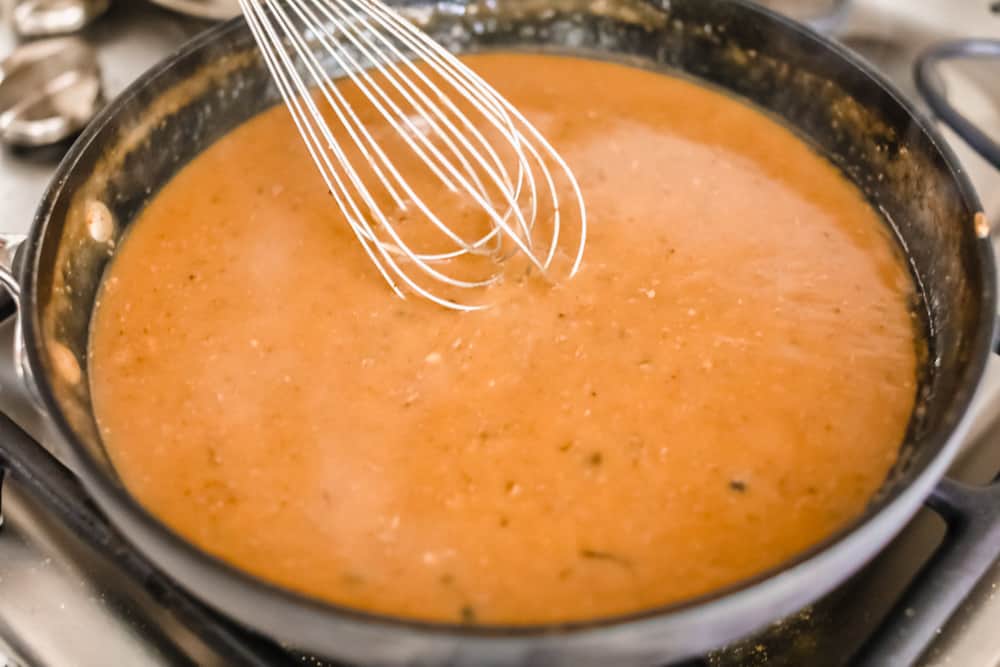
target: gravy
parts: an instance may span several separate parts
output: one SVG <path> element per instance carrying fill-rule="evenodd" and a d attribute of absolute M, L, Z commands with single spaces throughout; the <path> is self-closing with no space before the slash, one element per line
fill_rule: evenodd
<path fill-rule="evenodd" d="M 613 64 L 551 56 L 495 54 L 466 59 L 529 117 L 572 165 L 586 196 L 592 227 L 582 272 L 566 284 L 508 281 L 491 289 L 494 308 L 466 315 L 391 294 L 339 218 L 283 107 L 266 112 L 230 133 L 181 171 L 143 211 L 109 270 L 94 323 L 90 364 L 95 408 L 110 456 L 131 493 L 174 530 L 214 555 L 274 583 L 350 607 L 429 620 L 519 624 L 587 619 L 643 609 L 703 594 L 772 568 L 857 518 L 894 463 L 914 403 L 917 338 L 907 303 L 913 285 L 888 232 L 858 191 L 792 133 L 747 105 L 683 80 Z"/>

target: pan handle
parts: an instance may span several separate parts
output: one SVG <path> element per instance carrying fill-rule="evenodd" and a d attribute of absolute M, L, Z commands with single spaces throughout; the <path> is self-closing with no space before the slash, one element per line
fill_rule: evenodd
<path fill-rule="evenodd" d="M 968 144 L 995 167 L 1000 169 L 1000 144 L 978 127 L 951 104 L 939 83 L 940 79 L 937 70 L 939 64 L 949 60 L 975 58 L 994 58 L 1000 62 L 1000 40 L 970 39 L 945 42 L 933 47 L 921 55 L 915 63 L 914 72 L 917 88 L 934 113 L 938 117 L 956 132 Z"/>
<path fill-rule="evenodd" d="M 887 665 L 914 665 L 931 645 L 940 631 L 995 562 L 1000 552 L 1000 480 L 988 486 L 970 486 L 947 478 L 942 480 L 927 501 L 927 505 L 945 520 L 947 529 L 944 541 L 917 575 L 906 591 L 851 663 L 860 667 L 883 667 Z"/>
<path fill-rule="evenodd" d="M 0 320 L 5 319 L 14 313 L 20 297 L 20 285 L 15 276 L 14 266 L 19 250 L 26 238 L 24 234 L 0 234 L 0 285 L 6 291 L 5 298 L 0 297 Z"/>
<path fill-rule="evenodd" d="M 35 386 L 25 356 L 21 322 L 20 302 L 21 288 L 17 275 L 17 266 L 21 256 L 20 251 L 27 237 L 23 234 L 0 234 L 0 289 L 0 322 L 11 316 L 18 317 L 15 328 L 13 358 L 17 375 L 37 405 Z"/>

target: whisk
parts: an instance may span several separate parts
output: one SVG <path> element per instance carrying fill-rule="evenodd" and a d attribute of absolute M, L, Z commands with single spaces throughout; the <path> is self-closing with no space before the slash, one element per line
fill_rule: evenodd
<path fill-rule="evenodd" d="M 579 271 L 587 238 L 587 215 L 581 189 L 569 166 L 537 129 L 518 110 L 466 64 L 380 0 L 238 0 L 266 64 L 304 142 L 340 212 L 385 281 L 402 298 L 411 292 L 449 309 L 474 310 L 488 306 L 466 296 L 502 280 L 504 263 L 516 256 L 527 258 L 528 271 L 536 269 L 550 279 L 557 264 L 570 278 Z M 572 194 L 570 211 L 560 204 L 560 191 Z"/>

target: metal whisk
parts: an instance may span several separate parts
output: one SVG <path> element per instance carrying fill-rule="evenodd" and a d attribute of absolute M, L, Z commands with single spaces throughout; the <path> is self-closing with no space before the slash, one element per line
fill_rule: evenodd
<path fill-rule="evenodd" d="M 580 188 L 570 168 L 539 131 L 510 103 L 464 63 L 380 0 L 240 0 L 241 9 L 299 132 L 340 211 L 384 279 L 401 298 L 409 291 L 450 309 L 477 310 L 487 304 L 465 302 L 463 295 L 501 281 L 505 262 L 515 256 L 527 257 L 530 266 L 549 276 L 557 265 L 571 278 L 580 268 L 586 239 L 586 211 Z M 572 193 L 572 207 L 569 213 L 560 204 L 559 191 Z M 435 246 L 426 248 L 429 230 Z"/>

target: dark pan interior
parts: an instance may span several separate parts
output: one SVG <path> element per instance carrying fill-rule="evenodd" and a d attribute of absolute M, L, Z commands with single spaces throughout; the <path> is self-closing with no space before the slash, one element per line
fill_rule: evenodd
<path fill-rule="evenodd" d="M 454 50 L 530 49 L 589 55 L 681 72 L 748 99 L 795 129 L 860 187 L 894 229 L 920 288 L 914 312 L 929 341 L 919 398 L 900 461 L 873 508 L 890 497 L 937 455 L 964 410 L 982 367 L 992 323 L 993 283 L 991 258 L 972 230 L 977 200 L 907 108 L 847 57 L 831 57 L 828 47 L 809 34 L 737 1 L 701 0 L 587 2 L 582 0 L 495 0 L 434 5 L 421 2 L 402 2 L 422 26 Z M 107 460 L 92 416 L 87 377 L 87 344 L 90 318 L 104 269 L 130 223 L 171 176 L 230 129 L 279 101 L 242 24 L 232 23 L 199 40 L 200 47 L 161 69 L 117 102 L 73 150 L 41 208 L 25 274 L 36 282 L 27 286 L 29 355 L 39 372 L 38 386 L 110 481 L 117 479 Z M 116 222 L 113 243 L 96 241 L 88 232 L 85 212 L 93 199 L 107 204 Z"/>

